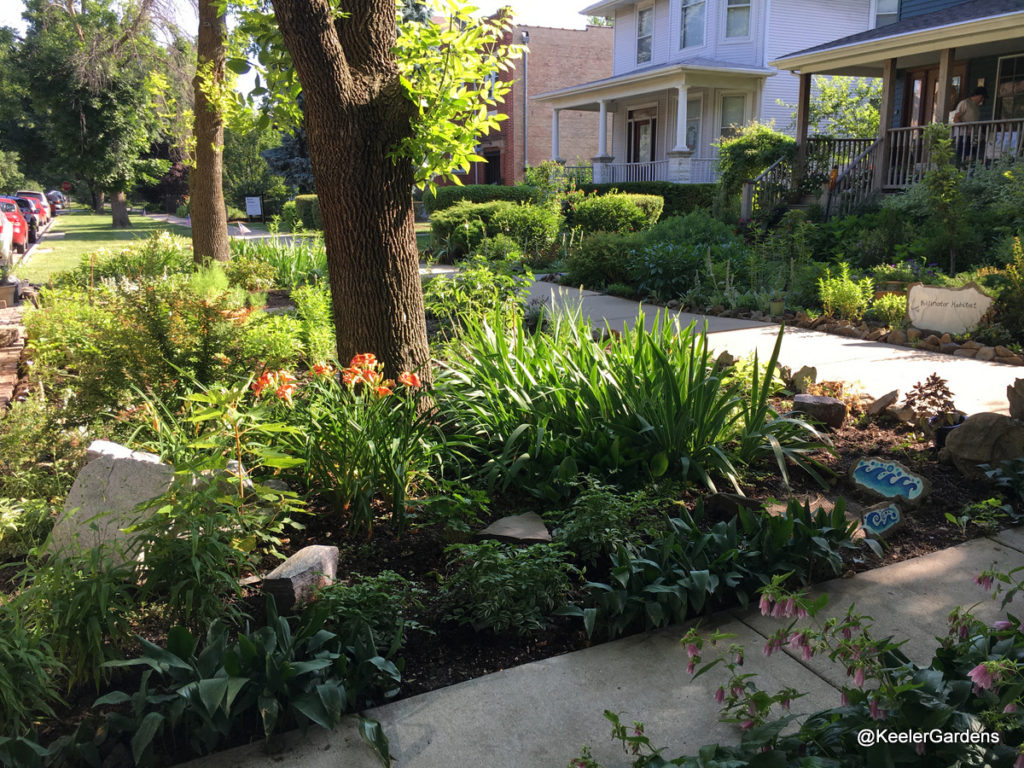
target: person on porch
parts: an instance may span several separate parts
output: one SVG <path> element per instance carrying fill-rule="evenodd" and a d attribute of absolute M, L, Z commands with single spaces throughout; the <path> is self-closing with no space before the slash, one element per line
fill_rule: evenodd
<path fill-rule="evenodd" d="M 952 123 L 974 123 L 981 120 L 981 107 L 988 95 L 987 90 L 984 86 L 978 86 L 969 97 L 964 99 L 958 103 L 952 115 Z M 957 157 L 960 164 L 966 165 L 976 158 L 971 154 L 974 148 L 969 127 L 955 131 L 957 135 Z"/>

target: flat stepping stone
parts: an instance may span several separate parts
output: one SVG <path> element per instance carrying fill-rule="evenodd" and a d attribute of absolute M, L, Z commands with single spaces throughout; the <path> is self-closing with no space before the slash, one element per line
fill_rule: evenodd
<path fill-rule="evenodd" d="M 850 477 L 855 487 L 874 497 L 889 500 L 899 500 L 909 505 L 917 505 L 930 492 L 930 482 L 923 476 L 918 474 L 896 461 L 873 457 L 864 457 L 851 464 Z"/>
<path fill-rule="evenodd" d="M 551 542 L 551 536 L 542 518 L 534 512 L 528 512 L 522 514 L 500 518 L 479 532 L 477 536 L 508 539 L 518 541 Z"/>

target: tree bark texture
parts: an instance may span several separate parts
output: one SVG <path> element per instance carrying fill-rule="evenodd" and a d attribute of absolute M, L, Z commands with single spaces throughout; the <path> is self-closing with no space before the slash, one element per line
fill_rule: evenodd
<path fill-rule="evenodd" d="M 195 261 L 199 263 L 210 260 L 227 261 L 230 257 L 229 241 L 222 180 L 224 131 L 224 119 L 216 93 L 207 93 L 200 73 L 208 70 L 212 63 L 212 81 L 217 89 L 223 85 L 225 77 L 225 17 L 218 14 L 217 0 L 199 0 L 199 28 L 197 44 L 198 72 L 193 81 L 195 104 L 194 132 L 196 141 L 195 164 L 190 175 L 190 206 L 192 241 Z"/>
<path fill-rule="evenodd" d="M 276 18 L 304 92 L 306 137 L 322 215 L 339 359 L 345 365 L 357 353 L 373 353 L 384 363 L 386 375 L 393 378 L 403 370 L 419 371 L 421 378 L 431 379 L 411 194 L 414 177 L 412 164 L 406 159 L 393 160 L 388 154 L 401 138 L 410 135 L 415 106 L 405 97 L 392 49 L 396 41 L 395 0 L 350 0 L 344 4 L 347 17 L 334 19 L 328 0 L 273 0 Z"/>
<path fill-rule="evenodd" d="M 130 228 L 132 226 L 128 212 L 128 203 L 125 191 L 117 191 L 112 193 L 110 197 L 112 218 L 112 227 L 116 229 Z"/>

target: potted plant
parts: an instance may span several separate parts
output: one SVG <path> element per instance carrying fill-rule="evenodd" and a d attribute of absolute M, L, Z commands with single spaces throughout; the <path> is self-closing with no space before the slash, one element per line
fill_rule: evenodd
<path fill-rule="evenodd" d="M 3 260 L 0 264 L 0 306 L 5 306 L 9 307 L 14 306 L 18 294 L 20 285 L 17 280 L 11 280 L 10 275 L 10 263 Z"/>
<path fill-rule="evenodd" d="M 773 317 L 779 316 L 784 313 L 785 305 L 785 297 L 783 292 L 774 290 L 769 301 L 769 315 Z"/>

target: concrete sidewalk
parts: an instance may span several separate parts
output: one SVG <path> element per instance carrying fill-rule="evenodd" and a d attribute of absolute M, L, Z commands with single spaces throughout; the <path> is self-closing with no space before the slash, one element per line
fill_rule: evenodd
<path fill-rule="evenodd" d="M 969 414 L 986 411 L 1008 414 L 1007 388 L 1024 375 L 1024 368 L 945 355 L 912 348 L 860 340 L 787 326 L 780 355 L 780 362 L 794 370 L 806 365 L 817 367 L 818 381 L 837 380 L 859 385 L 876 398 L 896 388 L 903 395 L 935 371 L 946 379 L 958 408 Z M 543 302 L 561 312 L 579 310 L 596 325 L 620 329 L 635 322 L 642 308 L 648 327 L 657 313 L 667 313 L 684 326 L 694 321 L 701 328 L 707 323 L 711 346 L 718 352 L 727 351 L 735 357 L 743 357 L 757 351 L 761 360 L 767 360 L 777 339 L 778 324 L 679 312 L 584 290 L 564 288 L 552 283 L 536 282 L 531 287 L 531 299 Z"/>
<path fill-rule="evenodd" d="M 625 721 L 642 720 L 654 744 L 667 747 L 666 756 L 695 753 L 705 743 L 739 743 L 739 729 L 719 723 L 713 693 L 727 673 L 717 669 L 692 683 L 685 671 L 687 656 L 677 643 L 684 629 L 673 629 L 632 637 L 510 669 L 374 709 L 365 714 L 381 721 L 399 768 L 444 768 L 485 765 L 489 768 L 561 768 L 588 743 L 598 761 L 609 768 L 629 764 L 617 743 L 611 742 L 603 710 L 617 711 Z M 946 634 L 947 615 L 954 606 L 979 604 L 975 615 L 988 622 L 1002 615 L 997 604 L 973 582 L 978 573 L 996 564 L 1005 570 L 1024 565 L 1024 530 L 1018 529 L 845 579 L 829 581 L 815 590 L 830 595 L 830 605 L 818 620 L 844 611 L 854 601 L 859 613 L 874 617 L 876 638 L 892 633 L 896 640 L 908 639 L 903 649 L 914 662 L 927 664 L 937 644 L 934 638 Z M 790 686 L 808 694 L 794 703 L 794 712 L 803 713 L 838 705 L 846 671 L 818 656 L 807 663 L 785 652 L 764 659 L 760 649 L 781 623 L 761 616 L 755 609 L 714 615 L 704 626 L 734 633 L 747 650 L 744 671 L 757 673 L 759 687 L 770 692 Z M 289 734 L 284 752 L 269 756 L 256 744 L 187 763 L 191 768 L 374 768 L 380 764 L 358 736 L 352 717 L 331 733 L 313 729 L 305 736 Z"/>

